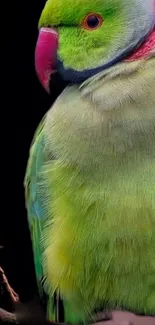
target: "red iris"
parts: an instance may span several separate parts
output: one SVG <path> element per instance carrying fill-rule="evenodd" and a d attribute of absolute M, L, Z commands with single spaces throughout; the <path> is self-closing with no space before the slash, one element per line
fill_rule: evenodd
<path fill-rule="evenodd" d="M 84 18 L 84 19 L 82 23 L 82 27 L 85 29 L 90 30 L 94 30 L 98 28 L 103 24 L 103 20 L 102 16 L 101 16 L 98 14 L 94 13 L 94 14 L 92 13 L 88 15 Z"/>

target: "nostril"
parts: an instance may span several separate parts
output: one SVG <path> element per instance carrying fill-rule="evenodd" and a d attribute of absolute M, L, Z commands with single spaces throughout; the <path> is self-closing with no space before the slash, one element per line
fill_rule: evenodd
<path fill-rule="evenodd" d="M 42 27 L 40 30 L 40 31 L 45 33 L 48 34 L 49 34 L 49 33 L 54 35 L 58 37 L 58 34 L 56 30 L 52 27 Z"/>

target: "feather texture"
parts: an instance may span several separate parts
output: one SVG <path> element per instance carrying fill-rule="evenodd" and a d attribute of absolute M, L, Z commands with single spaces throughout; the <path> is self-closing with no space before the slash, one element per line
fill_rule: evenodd
<path fill-rule="evenodd" d="M 89 320 L 93 315 L 93 311 L 106 303 L 108 307 L 119 307 L 150 315 L 155 313 L 155 98 L 154 94 L 155 84 L 155 58 L 150 56 L 147 60 L 129 63 L 122 63 L 88 80 L 80 86 L 71 86 L 66 89 L 57 100 L 47 114 L 35 137 L 31 150 L 26 179 L 26 196 L 38 281 L 42 275 L 46 278 L 44 288 L 48 296 L 52 298 L 57 290 L 63 300 L 65 315 L 65 322 L 76 323 Z M 52 312 L 49 319 L 54 317 Z"/>

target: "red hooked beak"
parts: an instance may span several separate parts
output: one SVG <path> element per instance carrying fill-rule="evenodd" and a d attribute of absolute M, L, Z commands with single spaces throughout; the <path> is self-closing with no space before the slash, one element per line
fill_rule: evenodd
<path fill-rule="evenodd" d="M 35 53 L 35 67 L 38 78 L 45 90 L 49 93 L 50 93 L 50 80 L 51 74 L 55 73 L 56 71 L 56 61 L 58 45 L 58 36 L 57 32 L 53 29 L 49 28 L 41 28 L 39 34 L 36 46 Z"/>

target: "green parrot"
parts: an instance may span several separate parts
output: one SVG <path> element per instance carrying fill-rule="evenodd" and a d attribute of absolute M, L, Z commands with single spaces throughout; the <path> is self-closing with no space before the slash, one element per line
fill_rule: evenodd
<path fill-rule="evenodd" d="M 36 275 L 41 298 L 45 292 L 47 299 L 47 318 L 52 321 L 59 321 L 75 324 L 92 322 L 100 310 L 123 309 L 139 314 L 155 315 L 155 4 L 154 0 L 47 0 L 39 21 L 39 33 L 35 53 L 35 66 L 38 78 L 45 89 L 50 93 L 50 81 L 57 73 L 68 84 L 43 118 L 35 133 L 30 152 L 25 178 L 25 187 L 26 205 L 34 255 Z"/>

